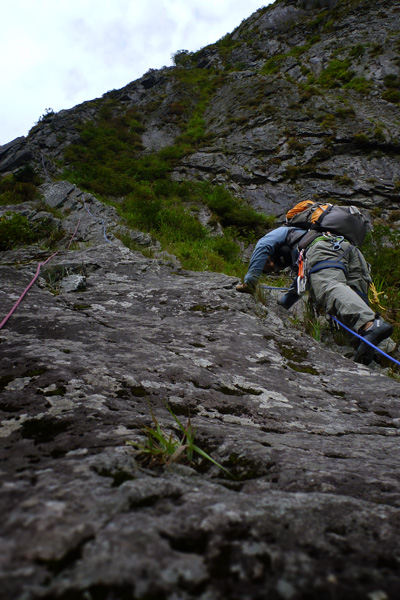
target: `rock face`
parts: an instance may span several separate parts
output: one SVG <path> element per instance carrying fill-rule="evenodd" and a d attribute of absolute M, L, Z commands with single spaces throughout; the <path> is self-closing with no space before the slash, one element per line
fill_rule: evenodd
<path fill-rule="evenodd" d="M 60 252 L 41 268 L 39 279 L 0 332 L 1 464 L 2 552 L 1 599 L 196 599 L 397 598 L 399 593 L 400 487 L 398 452 L 400 387 L 397 382 L 323 347 L 294 326 L 271 294 L 267 307 L 235 291 L 236 279 L 217 273 L 186 272 L 167 257 L 148 258 L 123 246 L 113 235 L 118 223 L 114 212 L 66 182 L 43 186 L 45 201 L 70 213 L 64 224 L 68 241 L 75 230 L 74 245 Z M 233 474 L 233 479 L 205 459 L 194 468 L 179 464 L 157 470 L 141 467 L 127 441 L 144 441 L 140 425 L 151 425 L 149 402 L 162 429 L 177 432 L 177 425 L 165 406 L 166 402 L 186 426 L 189 415 L 196 430 L 196 443 Z M 37 262 L 46 259 L 35 247 L 2 253 L 0 303 L 7 312 L 35 274 Z"/>
<path fill-rule="evenodd" d="M 0 148 L 0 173 L 11 175 L 30 164 L 48 180 L 40 189 L 45 202 L 0 207 L 0 220 L 12 209 L 35 223 L 48 218 L 63 238 L 54 256 L 34 245 L 2 252 L 0 264 L 0 319 L 4 318 L 36 275 L 37 279 L 0 332 L 0 422 L 1 452 L 0 598 L 6 600 L 311 600 L 397 600 L 400 594 L 400 473 L 398 445 L 400 431 L 399 384 L 382 370 L 364 367 L 306 336 L 296 317 L 282 309 L 271 292 L 265 306 L 252 297 L 235 292 L 236 279 L 220 273 L 188 272 L 148 234 L 127 229 L 114 210 L 66 180 L 53 182 L 68 165 L 68 151 L 79 139 L 85 122 L 97 123 L 111 108 L 118 116 L 132 110 L 130 127 L 140 132 L 139 155 L 144 156 L 184 142 L 188 150 L 174 161 L 173 180 L 205 180 L 224 185 L 259 209 L 280 216 L 292 203 L 305 198 L 329 198 L 362 206 L 385 218 L 398 208 L 399 168 L 399 61 L 400 1 L 334 0 L 283 0 L 256 12 L 230 35 L 193 55 L 181 51 L 174 67 L 149 72 L 139 80 L 69 111 L 47 114 L 28 134 Z M 129 442 L 145 443 L 143 425 L 154 427 L 151 411 L 163 431 L 179 438 L 177 419 L 195 427 L 195 443 L 232 475 L 204 458 L 163 466 L 143 464 Z M 117 235 L 129 236 L 137 251 L 124 247 Z M 199 135 L 190 134 L 196 119 Z"/>
<path fill-rule="evenodd" d="M 326 0 L 318 2 L 284 0 L 259 10 L 241 24 L 232 34 L 194 54 L 182 53 L 176 56 L 177 66 L 151 71 L 138 80 L 75 108 L 45 115 L 28 136 L 0 148 L 0 172 L 11 172 L 28 161 L 56 176 L 63 167 L 65 150 L 79 139 L 82 124 L 95 119 L 112 103 L 117 114 L 134 109 L 142 123 L 141 141 L 145 155 L 175 144 L 190 124 L 193 114 L 202 119 L 203 135 L 190 140 L 192 146 L 175 166 L 174 179 L 201 179 L 223 184 L 257 208 L 279 216 L 294 202 L 315 196 L 359 205 L 383 213 L 398 208 L 400 134 L 398 112 L 400 97 L 399 47 L 400 1 L 394 0 L 372 3 L 368 0 Z"/>

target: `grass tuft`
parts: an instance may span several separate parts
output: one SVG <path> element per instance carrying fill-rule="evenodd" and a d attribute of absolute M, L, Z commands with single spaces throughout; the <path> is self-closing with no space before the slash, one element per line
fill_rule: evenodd
<path fill-rule="evenodd" d="M 143 426 L 141 429 L 146 438 L 144 443 L 128 441 L 126 443 L 134 447 L 139 458 L 146 465 L 151 467 L 156 465 L 167 466 L 175 462 L 184 462 L 192 464 L 194 460 L 195 454 L 210 462 L 224 472 L 230 477 L 234 478 L 230 471 L 217 462 L 207 453 L 195 444 L 195 429 L 192 425 L 190 417 L 185 427 L 181 422 L 168 405 L 165 405 L 167 409 L 174 419 L 182 436 L 180 438 L 172 432 L 168 434 L 163 431 L 149 403 L 150 414 L 152 418 L 153 426 Z"/>

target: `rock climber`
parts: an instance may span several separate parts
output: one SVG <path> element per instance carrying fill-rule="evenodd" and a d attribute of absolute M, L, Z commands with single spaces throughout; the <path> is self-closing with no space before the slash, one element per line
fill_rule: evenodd
<path fill-rule="evenodd" d="M 252 255 L 247 273 L 244 278 L 244 282 L 237 285 L 236 291 L 253 294 L 259 278 L 263 272 L 270 273 L 288 267 L 296 268 L 299 261 L 299 253 L 302 249 L 306 260 L 305 275 L 307 279 L 307 285 L 317 306 L 321 307 L 325 312 L 334 315 L 347 326 L 376 346 L 392 334 L 394 328 L 371 309 L 368 303 L 368 287 L 371 282 L 368 263 L 359 249 L 341 236 L 331 234 L 327 232 L 306 231 L 295 227 L 281 226 L 262 237 L 257 243 Z M 288 310 L 300 297 L 297 287 L 297 276 L 288 290 L 277 302 Z M 358 345 L 354 360 L 368 365 L 374 358 L 374 349 L 362 341 Z"/>

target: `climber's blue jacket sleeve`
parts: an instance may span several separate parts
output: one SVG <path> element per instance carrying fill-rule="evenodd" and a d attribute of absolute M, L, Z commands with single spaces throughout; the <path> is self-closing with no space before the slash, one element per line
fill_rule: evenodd
<path fill-rule="evenodd" d="M 257 243 L 251 258 L 248 271 L 244 279 L 245 283 L 253 287 L 255 287 L 264 267 L 266 260 L 275 253 L 278 248 L 285 243 L 288 233 L 291 228 L 282 226 L 270 232 L 261 238 Z"/>

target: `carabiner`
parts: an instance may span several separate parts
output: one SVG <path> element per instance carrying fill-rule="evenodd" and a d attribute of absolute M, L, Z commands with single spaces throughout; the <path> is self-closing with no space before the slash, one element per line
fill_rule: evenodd
<path fill-rule="evenodd" d="M 307 279 L 305 271 L 305 266 L 304 249 L 299 253 L 298 264 L 298 274 L 296 283 L 297 287 L 297 293 L 300 297 L 306 291 L 307 287 Z"/>
<path fill-rule="evenodd" d="M 343 236 L 339 236 L 332 240 L 333 248 L 334 251 L 337 251 L 341 249 L 341 244 L 344 240 L 344 238 Z"/>

